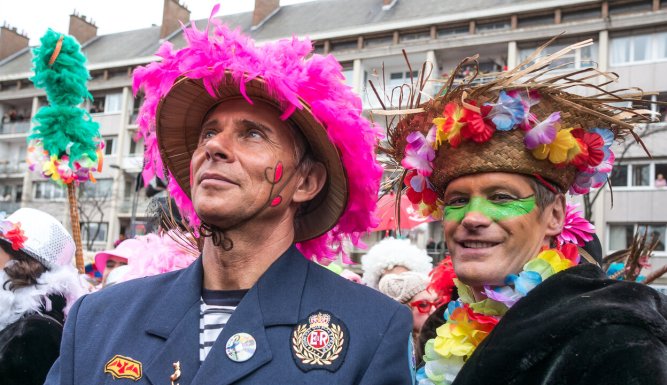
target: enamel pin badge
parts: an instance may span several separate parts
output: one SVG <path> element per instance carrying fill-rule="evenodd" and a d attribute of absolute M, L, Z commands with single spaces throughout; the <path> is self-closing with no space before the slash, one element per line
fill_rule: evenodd
<path fill-rule="evenodd" d="M 307 319 L 300 322 L 294 327 L 292 334 L 292 351 L 295 362 L 300 369 L 305 372 L 316 369 L 322 369 L 334 372 L 343 364 L 349 342 L 349 335 L 346 326 L 329 312 L 319 310 L 309 315 Z"/>
<path fill-rule="evenodd" d="M 119 379 L 123 378 L 135 381 L 139 380 L 142 376 L 142 365 L 140 362 L 128 357 L 120 355 L 116 355 L 109 360 L 105 366 L 104 371 L 106 373 L 110 373 L 114 379 Z"/>

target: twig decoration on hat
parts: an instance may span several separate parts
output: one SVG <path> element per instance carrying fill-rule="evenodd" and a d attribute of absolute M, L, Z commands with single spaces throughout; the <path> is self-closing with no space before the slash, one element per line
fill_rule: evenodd
<path fill-rule="evenodd" d="M 534 176 L 553 189 L 574 194 L 582 194 L 606 184 L 614 162 L 614 155 L 611 149 L 614 140 L 630 134 L 643 146 L 640 138 L 633 130 L 635 124 L 651 121 L 648 110 L 619 106 L 619 102 L 646 106 L 645 94 L 639 90 L 624 90 L 608 91 L 604 88 L 617 79 L 615 74 L 602 72 L 592 67 L 563 72 L 562 66 L 549 66 L 555 61 L 573 50 L 593 44 L 591 40 L 573 44 L 547 56 L 539 56 L 553 38 L 514 68 L 502 73 L 489 74 L 479 78 L 477 56 L 466 58 L 459 64 L 432 100 L 418 106 L 409 103 L 397 106 L 393 116 L 404 116 L 398 123 L 387 125 L 388 145 L 380 150 L 389 157 L 390 167 L 406 170 L 404 176 L 383 187 L 406 186 L 406 193 L 422 214 L 441 218 L 441 197 L 449 181 L 465 175 L 492 171 L 518 173 Z M 455 77 L 466 65 L 472 65 L 472 74 L 457 84 Z M 588 97 L 566 91 L 575 87 L 594 94 Z M 482 84 L 472 84 L 478 78 Z"/>

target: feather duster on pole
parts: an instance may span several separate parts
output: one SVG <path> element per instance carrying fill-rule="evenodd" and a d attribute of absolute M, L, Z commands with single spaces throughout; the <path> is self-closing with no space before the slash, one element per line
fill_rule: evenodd
<path fill-rule="evenodd" d="M 62 186 L 67 185 L 73 236 L 76 244 L 76 263 L 79 271 L 83 273 L 83 254 L 81 240 L 81 234 L 76 197 L 76 186 L 87 181 L 96 182 L 92 173 L 101 171 L 103 142 L 99 132 L 99 125 L 95 122 L 87 111 L 79 107 L 86 99 L 93 100 L 86 86 L 90 74 L 85 66 L 86 59 L 79 44 L 73 37 L 61 34 L 49 29 L 40 40 L 41 45 L 33 49 L 33 66 L 34 75 L 31 79 L 37 88 L 43 88 L 46 93 L 49 105 L 42 107 L 33 118 L 35 124 L 28 137 L 28 164 L 30 169 Z"/>

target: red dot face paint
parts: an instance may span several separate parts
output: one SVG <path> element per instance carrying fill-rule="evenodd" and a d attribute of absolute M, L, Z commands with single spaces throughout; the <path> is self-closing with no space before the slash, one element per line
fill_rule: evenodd
<path fill-rule="evenodd" d="M 282 197 L 279 195 L 274 198 L 273 199 L 270 205 L 272 207 L 278 206 L 282 201 Z"/>

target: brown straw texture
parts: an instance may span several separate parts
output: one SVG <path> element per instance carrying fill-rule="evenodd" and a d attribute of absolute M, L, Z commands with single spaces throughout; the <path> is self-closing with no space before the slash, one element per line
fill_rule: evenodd
<path fill-rule="evenodd" d="M 624 107 L 629 102 L 634 105 L 646 105 L 645 94 L 640 90 L 625 90 L 607 91 L 608 85 L 617 78 L 615 74 L 601 72 L 594 68 L 579 69 L 564 71 L 560 68 L 550 68 L 549 64 L 572 50 L 591 44 L 591 40 L 575 44 L 546 57 L 537 57 L 551 41 L 538 49 L 517 67 L 506 72 L 487 75 L 479 86 L 471 84 L 477 75 L 477 56 L 464 59 L 453 72 L 435 98 L 419 106 L 420 112 L 413 112 L 417 106 L 408 104 L 395 110 L 377 111 L 378 115 L 403 116 L 397 124 L 389 124 L 387 128 L 388 146 L 379 150 L 390 158 L 386 166 L 401 170 L 400 163 L 404 156 L 406 138 L 411 132 L 419 131 L 426 135 L 433 125 L 433 119 L 442 115 L 446 104 L 452 102 L 469 107 L 472 101 L 478 106 L 497 100 L 500 92 L 514 90 L 539 93 L 539 103 L 530 107 L 530 112 L 536 115 L 537 121 L 544 121 L 552 112 L 561 111 L 561 128 L 581 128 L 587 131 L 595 127 L 611 129 L 616 139 L 630 134 L 643 146 L 640 139 L 633 131 L 633 124 L 649 122 L 648 111 Z M 491 139 L 484 143 L 477 143 L 465 138 L 457 148 L 452 148 L 446 141 L 438 149 L 433 172 L 429 179 L 441 196 L 449 182 L 460 176 L 486 172 L 507 172 L 541 176 L 564 192 L 568 190 L 574 182 L 577 171 L 575 167 L 556 165 L 547 160 L 537 160 L 524 145 L 524 131 L 517 127 L 510 131 L 495 131 Z M 458 83 L 453 80 L 464 66 L 473 66 L 473 75 Z M 574 88 L 591 96 L 585 96 L 568 92 Z M 393 186 L 402 185 L 402 178 L 393 181 Z M 393 187 L 387 184 L 385 190 Z"/>

